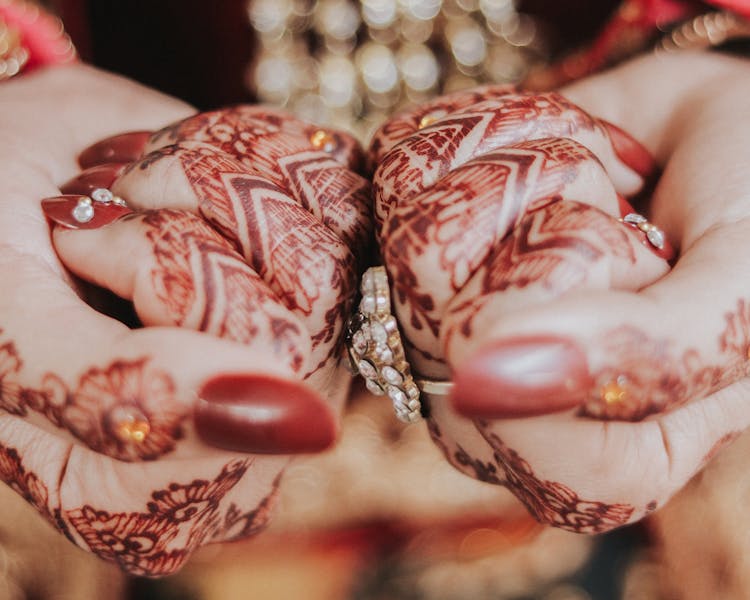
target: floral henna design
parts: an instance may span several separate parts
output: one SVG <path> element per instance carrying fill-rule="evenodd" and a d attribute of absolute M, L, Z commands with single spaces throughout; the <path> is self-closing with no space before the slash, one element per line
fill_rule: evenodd
<path fill-rule="evenodd" d="M 476 427 L 493 449 L 493 462 L 485 462 L 472 456 L 458 444 L 452 453 L 442 437 L 439 426 L 431 419 L 429 428 L 432 438 L 443 451 L 449 461 L 460 470 L 467 471 L 478 480 L 506 487 L 522 502 L 532 516 L 542 523 L 577 533 L 599 533 L 627 524 L 633 516 L 635 509 L 632 505 L 624 503 L 611 504 L 582 499 L 569 487 L 561 483 L 539 479 L 525 460 L 515 451 L 504 444 L 500 438 L 489 430 L 489 424 L 481 421 L 475 421 Z"/>
<path fill-rule="evenodd" d="M 244 173 L 259 176 L 276 185 L 340 237 L 356 256 L 360 256 L 369 243 L 372 231 L 370 214 L 371 200 L 369 182 L 355 172 L 362 161 L 359 146 L 351 136 L 335 131 L 325 131 L 326 144 L 321 148 L 317 148 L 315 141 L 319 129 L 281 112 L 259 107 L 240 106 L 235 108 L 201 114 L 187 119 L 156 135 L 151 146 L 168 142 L 170 148 L 206 145 L 239 162 Z M 164 148 L 154 151 L 155 159 L 148 158 L 143 162 L 162 159 Z M 187 175 L 192 184 L 196 180 Z"/>
<path fill-rule="evenodd" d="M 26 471 L 18 452 L 15 448 L 0 445 L 0 479 L 42 514 L 50 523 L 56 523 L 49 505 L 49 494 L 46 485 L 32 472 Z"/>
<path fill-rule="evenodd" d="M 159 576 L 174 572 L 185 562 L 191 553 L 214 535 L 221 526 L 219 511 L 221 500 L 242 478 L 251 464 L 251 459 L 233 461 L 226 465 L 214 480 L 194 480 L 187 484 L 172 483 L 167 488 L 153 492 L 144 512 L 112 513 L 86 505 L 79 509 L 65 511 L 65 519 L 87 547 L 96 555 L 117 564 L 124 570 L 133 575 Z"/>
<path fill-rule="evenodd" d="M 122 461 L 153 460 L 173 450 L 177 441 L 183 437 L 183 423 L 187 416 L 177 400 L 174 384 L 169 374 L 151 367 L 147 358 L 114 361 L 104 368 L 92 367 L 80 377 L 76 385 L 70 388 L 57 374 L 46 373 L 39 388 L 20 385 L 18 375 L 23 364 L 13 344 L 7 341 L 0 346 L 0 408 L 14 415 L 25 416 L 31 411 L 44 415 L 54 425 L 69 432 L 91 449 Z M 127 440 L 118 436 L 115 429 L 122 418 L 136 415 L 149 424 L 149 432 L 142 441 Z"/>
<path fill-rule="evenodd" d="M 711 364 L 694 349 L 688 349 L 679 356 L 675 356 L 668 341 L 653 338 L 635 326 L 624 326 L 605 334 L 601 356 L 617 356 L 617 365 L 604 365 L 593 375 L 598 387 L 592 391 L 592 396 L 582 407 L 581 414 L 598 418 L 638 421 L 652 414 L 670 410 L 691 400 L 705 397 L 736 381 L 750 372 L 750 302 L 740 299 L 735 310 L 726 315 L 726 326 L 719 338 L 719 363 Z"/>

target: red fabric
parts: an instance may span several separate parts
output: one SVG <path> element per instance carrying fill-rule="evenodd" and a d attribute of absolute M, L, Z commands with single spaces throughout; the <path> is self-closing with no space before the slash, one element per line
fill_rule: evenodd
<path fill-rule="evenodd" d="M 56 18 L 34 6 L 23 3 L 6 2 L 0 4 L 0 16 L 8 26 L 18 29 L 21 33 L 23 43 L 30 55 L 26 70 L 39 66 L 58 64 L 69 62 L 75 58 L 75 52 L 68 38 L 64 35 L 60 22 Z"/>
<path fill-rule="evenodd" d="M 750 0 L 707 0 L 707 3 L 725 9 L 735 12 L 750 20 Z"/>

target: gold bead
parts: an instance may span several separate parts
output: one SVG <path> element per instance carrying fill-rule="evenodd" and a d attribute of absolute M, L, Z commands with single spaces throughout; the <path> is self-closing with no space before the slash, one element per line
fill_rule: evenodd
<path fill-rule="evenodd" d="M 426 114 L 428 115 L 423 116 L 420 121 L 418 125 L 418 129 L 420 130 L 425 128 L 437 121 L 437 117 L 431 114 Z"/>
<path fill-rule="evenodd" d="M 606 404 L 611 405 L 621 403 L 626 399 L 628 394 L 625 379 L 621 377 L 616 380 L 610 381 L 603 385 L 600 391 L 600 397 Z"/>
<path fill-rule="evenodd" d="M 336 144 L 333 136 L 325 130 L 321 129 L 313 133 L 310 139 L 311 144 L 317 149 L 321 149 L 326 152 L 332 152 L 335 148 Z"/>
<path fill-rule="evenodd" d="M 112 433 L 122 442 L 127 442 L 142 443 L 150 433 L 151 429 L 147 417 L 138 410 L 134 408 L 123 408 L 121 407 L 114 410 L 110 416 L 111 428 Z"/>
<path fill-rule="evenodd" d="M 651 232 L 649 231 L 654 231 L 656 228 L 653 224 L 647 221 L 638 224 L 638 228 L 642 231 L 646 233 Z"/>

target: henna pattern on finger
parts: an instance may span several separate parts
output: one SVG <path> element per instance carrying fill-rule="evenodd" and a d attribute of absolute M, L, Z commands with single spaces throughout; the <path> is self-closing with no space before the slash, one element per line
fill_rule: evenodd
<path fill-rule="evenodd" d="M 627 524 L 633 516 L 636 507 L 626 503 L 611 504 L 583 499 L 571 488 L 561 483 L 538 478 L 528 463 L 489 429 L 489 423 L 475 421 L 477 428 L 493 450 L 493 462 L 485 462 L 469 454 L 458 444 L 452 453 L 437 424 L 432 418 L 429 422 L 430 435 L 443 452 L 450 463 L 460 470 L 468 473 L 478 480 L 508 488 L 524 505 L 532 516 L 542 523 L 577 533 L 599 533 Z"/>
<path fill-rule="evenodd" d="M 636 255 L 633 239 L 621 224 L 608 214 L 588 205 L 553 197 L 542 207 L 528 212 L 515 229 L 500 243 L 492 251 L 475 273 L 472 282 L 463 289 L 449 309 L 453 326 L 442 331 L 444 345 L 449 346 L 454 335 L 470 338 L 473 334 L 475 321 L 485 306 L 492 301 L 496 293 L 512 289 L 540 288 L 546 297 L 558 297 L 568 291 L 584 286 L 591 278 L 594 264 L 603 260 L 636 264 Z M 468 300 L 456 301 L 468 296 Z"/>
<path fill-rule="evenodd" d="M 145 212 L 143 222 L 147 229 L 146 235 L 152 243 L 156 264 L 151 273 L 152 282 L 157 297 L 176 325 L 190 327 L 242 343 L 249 343 L 260 336 L 274 344 L 276 353 L 287 359 L 294 370 L 300 370 L 305 364 L 301 328 L 289 314 L 277 305 L 275 296 L 228 242 L 200 218 L 184 212 L 171 210 Z"/>
<path fill-rule="evenodd" d="M 548 209 L 550 205 L 560 204 L 563 191 L 587 169 L 601 170 L 599 163 L 587 148 L 569 139 L 544 139 L 494 151 L 462 165 L 423 192 L 391 210 L 382 232 L 383 257 L 391 276 L 397 311 L 403 322 L 408 322 L 407 337 L 423 356 L 428 356 L 429 348 L 435 348 L 447 305 L 482 267 L 489 268 L 488 264 L 503 245 L 533 235 L 539 242 L 532 261 L 540 268 L 530 275 L 558 273 L 553 267 L 573 262 L 560 260 L 572 254 L 562 250 L 578 240 L 576 261 L 584 273 L 603 255 L 635 257 L 632 246 L 621 225 L 616 223 L 596 233 L 602 240 L 584 241 L 590 235 L 583 230 L 586 224 L 575 219 L 594 221 L 595 217 L 574 212 L 568 213 L 566 208 Z M 506 237 L 520 224 L 522 230 L 508 242 Z M 547 228 L 541 229 L 546 217 L 553 217 Z M 528 267 L 533 258 L 529 252 L 524 267 Z M 536 229 L 526 233 L 522 228 L 537 225 Z M 523 215 L 538 212 L 532 221 Z M 609 218 L 603 212 L 597 224 Z M 560 231 L 543 235 L 557 226 Z M 515 265 L 513 270 L 517 275 L 522 267 Z M 608 243 L 618 244 L 607 248 Z"/>
<path fill-rule="evenodd" d="M 252 268 L 266 282 L 280 302 L 307 325 L 313 345 L 311 371 L 316 371 L 331 360 L 338 361 L 341 354 L 340 333 L 351 309 L 356 288 L 356 264 L 350 250 L 336 235 L 303 209 L 282 189 L 262 177 L 247 174 L 243 167 L 221 153 L 209 148 L 202 148 L 181 155 L 183 168 L 199 199 L 201 214 L 239 248 Z"/>
<path fill-rule="evenodd" d="M 277 494 L 280 475 L 274 480 L 270 491 L 253 509 L 241 508 L 233 500 L 227 508 L 222 500 L 247 474 L 255 459 L 234 460 L 224 465 L 214 480 L 195 479 L 186 484 L 172 483 L 151 494 L 144 511 L 117 512 L 98 508 L 91 504 L 76 508 L 50 506 L 49 488 L 36 474 L 26 469 L 17 448 L 0 445 L 0 479 L 33 506 L 75 544 L 118 566 L 131 575 L 157 577 L 171 574 L 181 568 L 195 550 L 210 542 L 242 539 L 259 533 L 266 525 Z"/>
<path fill-rule="evenodd" d="M 40 513 L 43 517 L 54 525 L 56 522 L 49 504 L 49 494 L 47 486 L 43 483 L 35 473 L 26 470 L 17 449 L 0 444 L 0 479 Z"/>
<path fill-rule="evenodd" d="M 144 512 L 113 512 L 97 509 L 90 505 L 71 510 L 64 510 L 65 519 L 86 547 L 103 559 L 113 562 L 131 575 L 160 576 L 174 572 L 182 566 L 192 552 L 214 536 L 221 527 L 220 508 L 221 500 L 243 477 L 252 463 L 252 459 L 229 462 L 213 480 L 196 479 L 186 484 L 173 483 L 164 489 L 153 492 Z"/>
<path fill-rule="evenodd" d="M 170 483 L 162 489 L 151 493 L 144 511 L 116 512 L 97 508 L 90 503 L 78 508 L 51 507 L 48 488 L 34 473 L 26 470 L 17 449 L 0 445 L 0 478 L 61 530 L 73 542 L 103 559 L 114 563 L 131 575 L 155 577 L 171 574 L 180 568 L 197 548 L 211 541 L 243 538 L 258 533 L 266 523 L 278 485 L 278 477 L 273 483 L 271 492 L 252 509 L 240 509 L 234 501 L 226 508 L 221 500 L 245 477 L 253 463 L 253 459 L 234 460 L 226 464 L 213 480 L 195 479 L 186 484 Z"/>
<path fill-rule="evenodd" d="M 591 391 L 591 397 L 585 401 L 580 411 L 582 415 L 598 418 L 638 421 L 652 414 L 668 411 L 693 400 L 701 399 L 750 374 L 750 302 L 740 298 L 735 310 L 724 315 L 726 324 L 718 339 L 718 362 L 708 361 L 698 349 L 690 348 L 675 356 L 672 343 L 665 339 L 655 338 L 634 325 L 627 325 L 606 333 L 600 342 L 602 357 L 614 357 L 617 362 L 599 367 L 593 375 L 598 387 Z"/>
<path fill-rule="evenodd" d="M 65 430 L 93 450 L 123 461 L 153 460 L 173 450 L 177 441 L 184 437 L 183 424 L 188 415 L 177 399 L 174 382 L 168 374 L 152 367 L 148 358 L 115 361 L 103 368 L 93 367 L 80 376 L 75 386 L 70 386 L 59 376 L 53 373 L 45 374 L 38 388 L 19 384 L 19 374 L 23 364 L 13 343 L 7 342 L 0 346 L 0 408 L 13 415 L 25 417 L 30 411 L 44 416 L 55 426 Z M 139 415 L 148 423 L 149 431 L 142 441 L 121 439 L 114 430 L 123 415 Z"/>
<path fill-rule="evenodd" d="M 361 160 L 361 151 L 353 137 L 336 131 L 326 131 L 325 138 L 329 140 L 324 149 L 319 149 L 316 142 L 317 127 L 298 120 L 284 113 L 263 107 L 241 106 L 197 115 L 183 121 L 154 138 L 154 144 L 170 143 L 168 147 L 156 149 L 149 165 L 175 151 L 168 148 L 197 148 L 207 146 L 237 161 L 242 165 L 242 172 L 262 177 L 276 185 L 340 237 L 358 258 L 368 245 L 372 231 L 370 183 L 355 172 Z M 194 184 L 196 180 L 188 175 L 188 179 Z"/>

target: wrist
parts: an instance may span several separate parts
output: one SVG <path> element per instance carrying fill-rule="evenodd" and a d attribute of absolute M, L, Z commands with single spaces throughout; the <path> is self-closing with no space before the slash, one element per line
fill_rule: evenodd
<path fill-rule="evenodd" d="M 61 21 L 34 4 L 21 0 L 0 0 L 0 81 L 7 79 L 23 71 L 27 71 L 38 67 L 68 63 L 75 59 L 76 53 L 69 36 L 65 33 Z"/>

